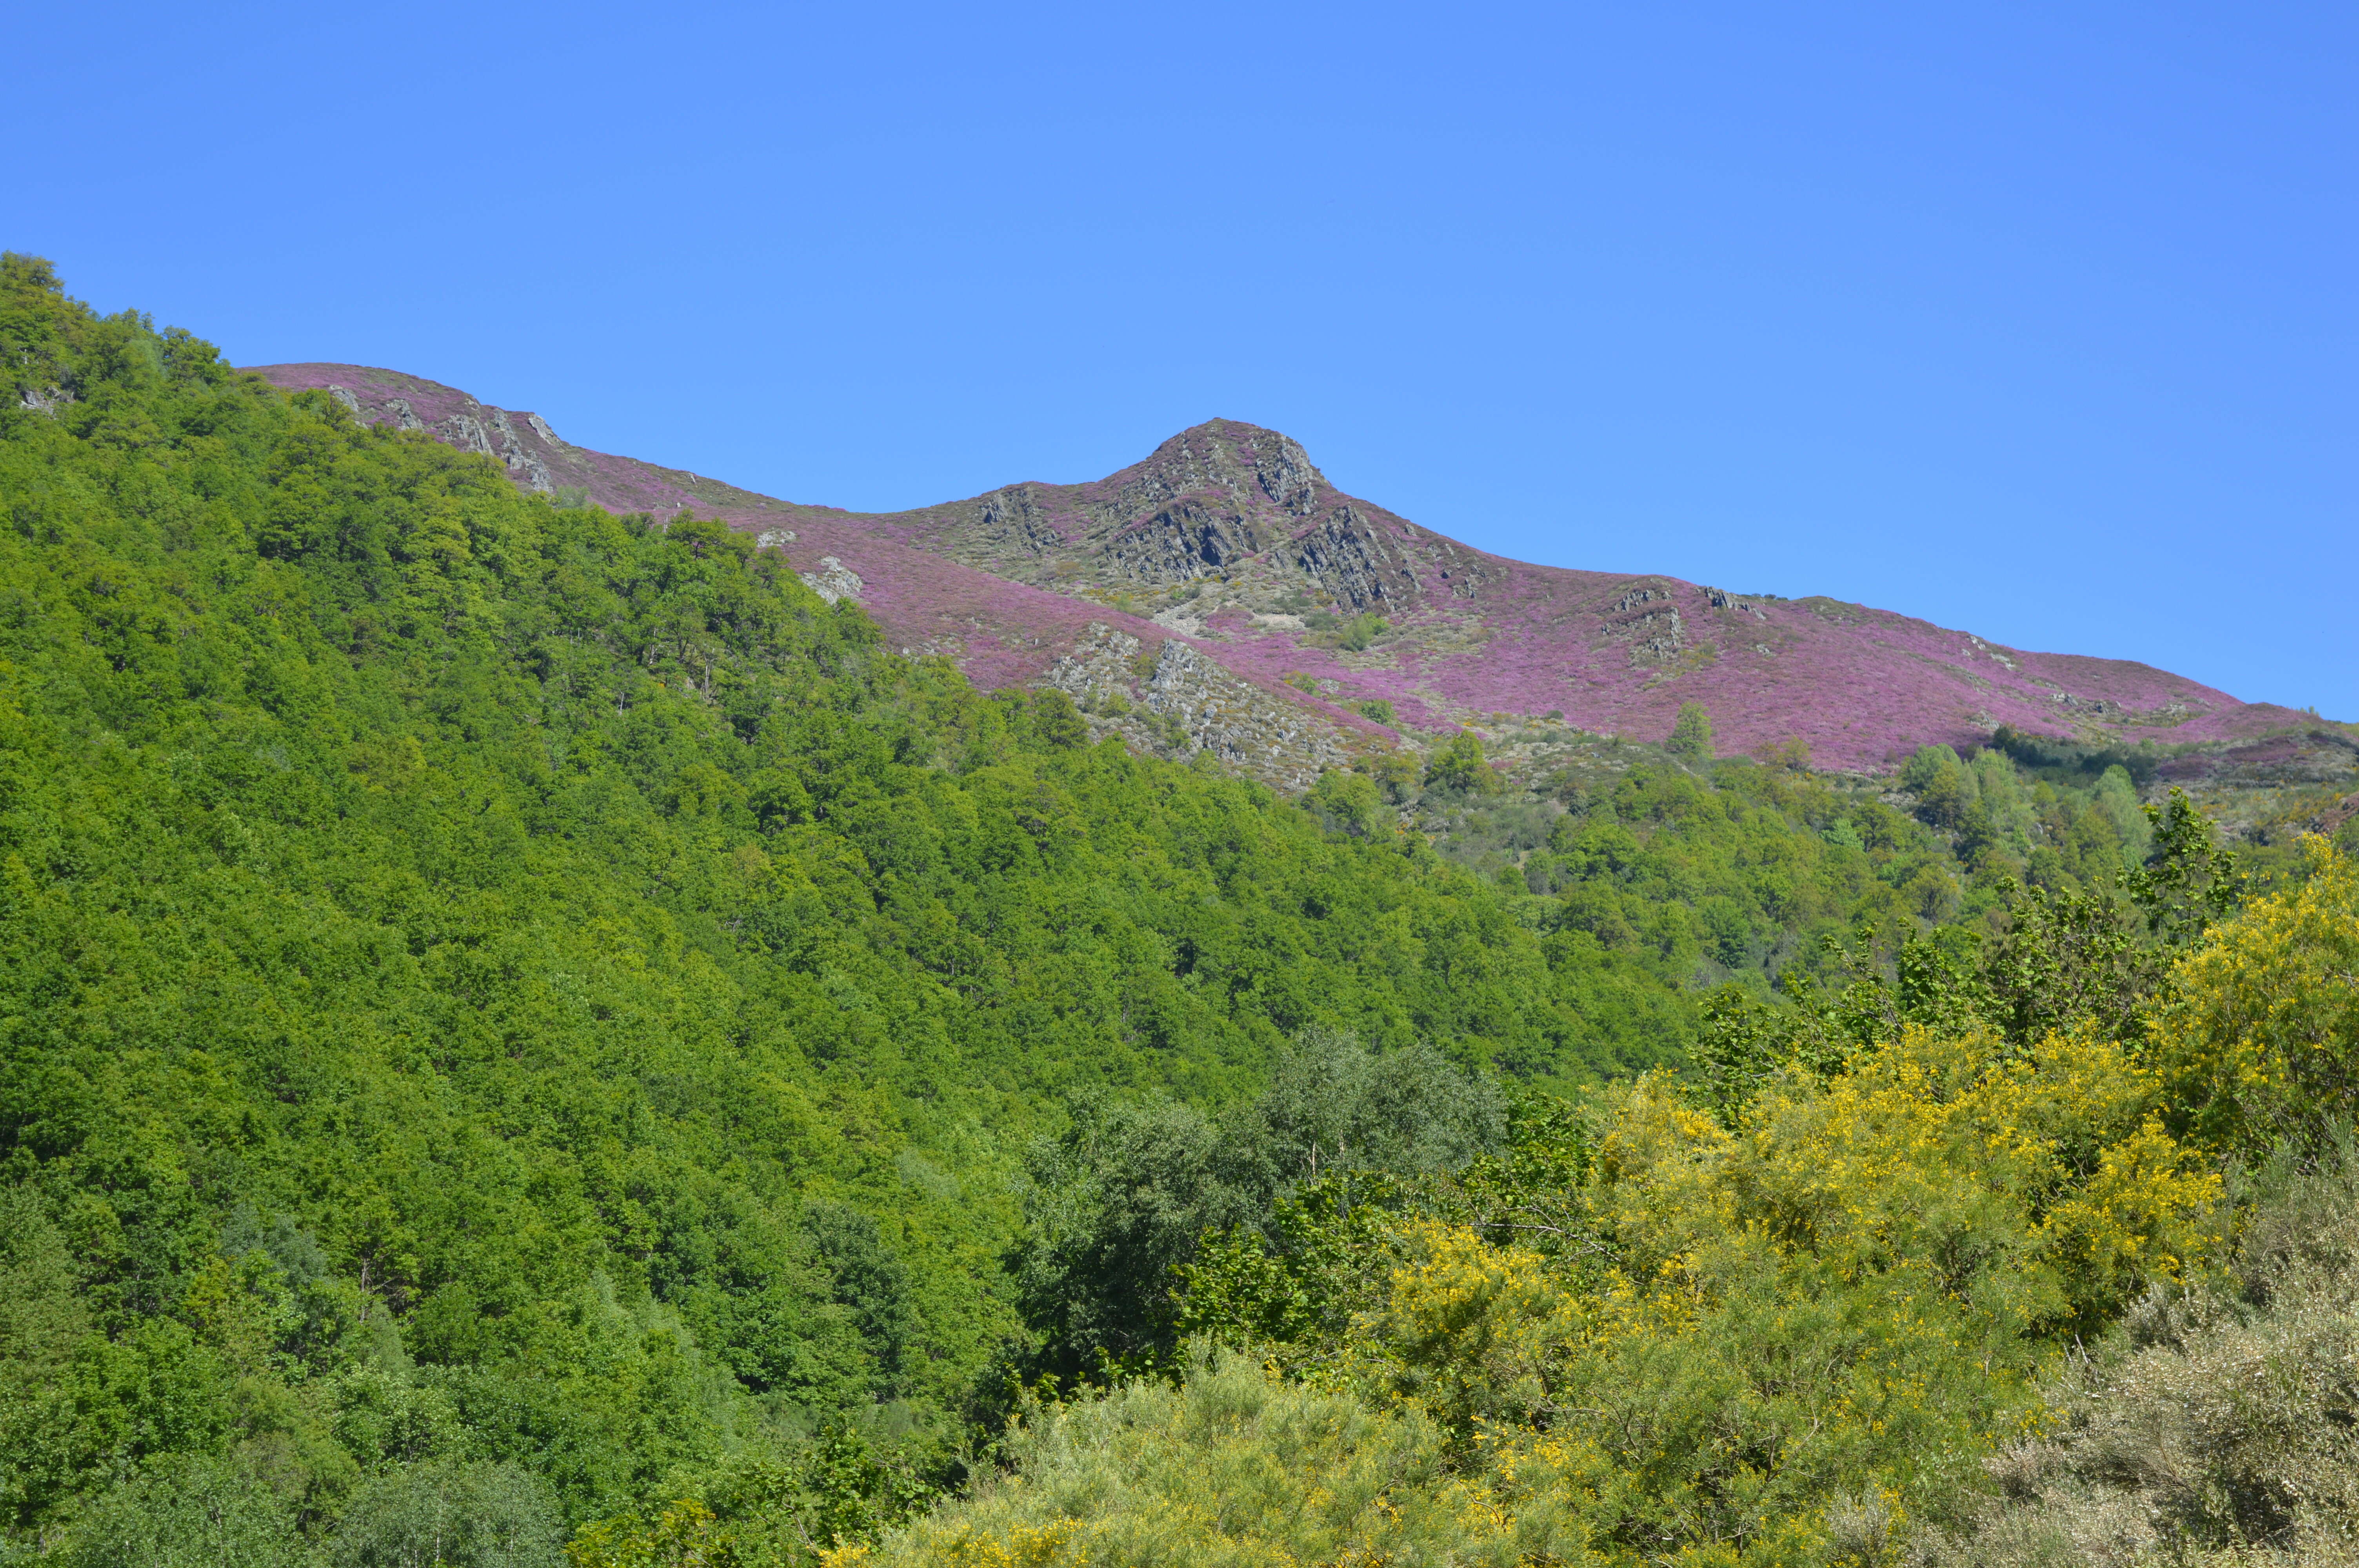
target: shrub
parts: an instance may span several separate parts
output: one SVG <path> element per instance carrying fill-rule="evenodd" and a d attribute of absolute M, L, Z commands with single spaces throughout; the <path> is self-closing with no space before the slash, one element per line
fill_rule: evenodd
<path fill-rule="evenodd" d="M 540 1482 L 514 1465 L 500 1464 L 429 1463 L 397 1471 L 366 1486 L 354 1497 L 337 1532 L 334 1563 L 342 1568 L 559 1568 L 559 1520 Z"/>
<path fill-rule="evenodd" d="M 1480 740 L 1472 731 L 1461 730 L 1430 755 L 1424 772 L 1425 787 L 1459 795 L 1486 795 L 1499 793 L 1505 786 L 1497 773 L 1485 762 Z"/>
<path fill-rule="evenodd" d="M 2359 863 L 2314 836 L 2307 840 L 2310 876 L 2298 885 L 2256 901 L 2181 960 L 2174 970 L 2175 1000 L 2154 1025 L 2158 1056 L 2178 1087 L 2187 1122 L 2199 1138 L 2257 1155 L 2277 1146 L 2315 1148 L 2359 1112 Z"/>
<path fill-rule="evenodd" d="M 928 1518 L 870 1552 L 859 1547 L 826 1557 L 831 1568 L 978 1568 L 989 1564 L 1273 1568 L 1279 1563 L 1581 1562 L 1585 1545 L 1555 1509 L 1506 1513 L 1496 1495 L 1451 1476 L 1444 1432 L 1413 1407 L 1377 1411 L 1350 1396 L 1279 1380 L 1241 1355 L 1199 1353 L 1180 1386 L 1136 1382 L 1101 1398 L 1036 1407 L 1013 1442 L 1016 1474 L 959 1508 Z"/>
<path fill-rule="evenodd" d="M 2231 1268 L 2192 1289 L 2155 1288 L 2093 1356 L 2070 1360 L 2049 1389 L 2053 1435 L 2019 1440 L 1985 1462 L 1997 1492 L 1962 1529 L 1927 1532 L 1917 1550 L 1927 1568 L 2030 1568 L 2053 1563 L 2349 1563 L 2359 1534 L 2359 1434 L 2350 1417 L 2359 1400 L 2359 1191 L 2346 1142 L 2328 1171 L 2288 1180 L 2282 1162 L 2275 1175 L 2280 1190 L 2251 1212 Z"/>
<path fill-rule="evenodd" d="M 1329 831 L 1340 831 L 1364 838 L 1383 830 L 1388 818 L 1378 784 L 1364 774 L 1330 771 L 1322 773 L 1307 797 L 1307 802 Z"/>
<path fill-rule="evenodd" d="M 1353 762 L 1353 769 L 1371 777 L 1393 804 L 1406 804 L 1415 795 L 1419 776 L 1418 766 L 1413 757 L 1402 752 L 1387 752 L 1364 756 Z"/>
<path fill-rule="evenodd" d="M 119 1487 L 103 1498 L 62 1556 L 71 1568 L 301 1568 L 307 1562 L 290 1509 L 271 1487 L 228 1463 L 212 1459 L 182 1462 Z"/>
<path fill-rule="evenodd" d="M 1709 760 L 1713 753 L 1712 728 L 1709 713 L 1700 703 L 1685 702 L 1680 705 L 1672 732 L 1666 742 L 1666 749 L 1676 754 L 1698 760 Z"/>

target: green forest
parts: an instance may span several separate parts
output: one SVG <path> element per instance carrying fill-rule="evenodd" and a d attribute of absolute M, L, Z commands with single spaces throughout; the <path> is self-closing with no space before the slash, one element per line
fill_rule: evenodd
<path fill-rule="evenodd" d="M 2147 800 L 2150 761 L 2003 732 L 1973 755 L 1929 746 L 1883 781 L 1814 773 L 1798 752 L 1716 759 L 1701 708 L 1661 747 L 1596 739 L 1546 777 L 1503 778 L 1470 732 L 1332 773 L 1294 800 L 1194 760 L 1129 755 L 1053 691 L 976 692 L 947 661 L 894 656 L 853 602 L 825 603 L 744 534 L 518 492 L 501 465 L 240 374 L 198 337 L 74 302 L 44 261 L 9 254 L 0 293 L 0 1563 L 456 1565 L 2330 1563 L 2359 1556 L 2359 1174 L 2348 1164 L 2359 1065 L 2359 870 L 2321 838 L 2226 845 L 2184 796 Z"/>

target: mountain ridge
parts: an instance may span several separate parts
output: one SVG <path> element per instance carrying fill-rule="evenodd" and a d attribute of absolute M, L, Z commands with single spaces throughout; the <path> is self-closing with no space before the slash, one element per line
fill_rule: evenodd
<path fill-rule="evenodd" d="M 1082 697 L 1093 727 L 1149 746 L 1189 738 L 1267 782 L 1298 788 L 1356 753 L 1464 727 L 1484 735 L 1513 766 L 1555 727 L 1648 741 L 1667 735 L 1682 702 L 1702 703 L 1728 752 L 1803 743 L 1819 767 L 1876 772 L 1921 743 L 1983 744 L 1998 727 L 2082 743 L 2164 745 L 2224 751 L 2313 727 L 2338 751 L 2351 741 L 2313 716 L 2231 695 L 2136 661 L 2019 650 L 1907 615 L 1826 599 L 1736 593 L 1658 573 L 1608 573 L 1541 566 L 1483 552 L 1335 488 L 1290 437 L 1241 421 L 1212 419 L 1169 437 L 1145 458 L 1096 481 L 1017 481 L 962 499 L 884 514 L 787 501 L 684 470 L 570 445 L 538 414 L 495 407 L 438 382 L 374 367 L 310 362 L 254 369 L 283 390 L 324 389 L 364 422 L 414 428 L 505 462 L 517 485 L 660 516 L 692 507 L 781 550 L 819 592 L 854 597 L 904 652 L 948 655 L 982 687 L 1054 684 Z"/>

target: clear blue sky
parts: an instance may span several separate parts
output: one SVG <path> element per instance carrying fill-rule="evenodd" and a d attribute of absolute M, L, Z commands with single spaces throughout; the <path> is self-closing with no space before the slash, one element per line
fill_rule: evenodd
<path fill-rule="evenodd" d="M 547 416 L 563 436 L 804 500 L 883 509 L 968 494 L 1013 479 L 1095 478 L 1213 415 L 1286 429 L 1345 488 L 1486 549 L 1567 566 L 1666 571 L 1741 590 L 1831 594 L 1918 614 L 2019 646 L 2139 657 L 2229 689 L 2359 719 L 2359 8 L 2346 4 L 1384 6 L 364 6 L 13 5 L 8 14 L 10 151 L 0 168 L 0 243 L 51 255 L 79 296 L 198 330 L 243 362 L 335 359 L 397 367 Z"/>

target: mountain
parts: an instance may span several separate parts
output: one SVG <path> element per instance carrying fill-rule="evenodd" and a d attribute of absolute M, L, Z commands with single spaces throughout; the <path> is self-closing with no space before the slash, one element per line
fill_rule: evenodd
<path fill-rule="evenodd" d="M 496 408 L 446 385 L 381 369 L 315 362 L 258 368 L 282 389 L 326 388 L 364 422 L 396 424 L 504 460 L 518 485 L 659 516 L 692 508 L 782 549 L 813 588 L 854 598 L 903 649 L 948 655 L 984 687 L 1047 683 L 1072 692 L 1096 728 L 1148 746 L 1183 739 L 1271 782 L 1298 788 L 1353 755 L 1462 727 L 1475 730 L 1507 767 L 1538 768 L 1571 730 L 1660 741 L 1688 701 L 1709 710 L 1723 753 L 1802 741 L 1820 768 L 1879 772 L 1922 743 L 1979 744 L 2000 727 L 2087 744 L 2158 743 L 2182 754 L 2179 773 L 2340 773 L 2349 768 L 2349 738 L 2291 708 L 2251 702 L 2136 662 L 2020 650 L 1890 611 L 1835 600 L 1730 591 L 1660 575 L 1588 572 L 1518 562 L 1473 548 L 1334 488 L 1294 439 L 1258 427 L 1218 418 L 1170 437 L 1144 460 L 1093 483 L 1017 482 L 962 501 L 889 514 L 785 502 L 698 475 L 568 444 L 537 414 Z"/>
<path fill-rule="evenodd" d="M 2148 819 L 2135 789 L 2191 756 L 2263 775 L 2337 732 L 2320 724 L 2214 751 L 2053 746 L 2015 734 L 1967 759 L 1927 747 L 1892 779 L 1584 740 L 1557 766 L 1524 723 L 1491 727 L 1548 776 L 1545 795 L 1505 792 L 1456 740 L 1426 773 L 1328 773 L 1294 799 L 1203 762 L 1212 743 L 1269 776 L 1393 734 L 1248 667 L 1237 595 L 1265 592 L 1263 641 L 1398 669 L 1516 571 L 1338 497 L 1280 437 L 1217 426 L 1101 486 L 1023 489 L 894 519 L 850 519 L 569 449 L 532 416 L 394 383 L 287 397 L 191 334 L 71 301 L 46 261 L 0 252 L 0 1557 L 71 1568 L 468 1562 L 549 1568 L 1413 1561 L 2031 1563 L 2096 1520 L 2114 1558 L 2331 1561 L 2359 1530 L 2343 1344 L 2359 1282 L 2359 1190 L 2333 1153 L 2359 1100 L 2359 866 L 2294 826 L 2359 846 L 2359 796 L 2280 790 L 2230 860 L 2184 801 Z M 958 591 L 1012 640 L 954 650 L 1065 687 L 981 693 L 945 659 L 901 659 L 853 600 L 906 567 L 905 621 Z M 1091 741 L 1071 691 L 1150 751 Z"/>

